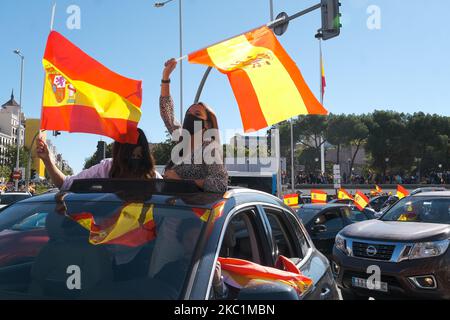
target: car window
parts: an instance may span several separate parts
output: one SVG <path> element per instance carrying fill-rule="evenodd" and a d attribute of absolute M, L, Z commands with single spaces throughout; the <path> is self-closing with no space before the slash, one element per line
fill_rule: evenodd
<path fill-rule="evenodd" d="M 241 212 L 231 219 L 226 227 L 219 255 L 224 258 L 235 258 L 254 262 L 260 264 L 262 259 L 262 251 L 260 247 L 261 241 L 260 237 L 256 231 L 256 209 L 252 209 Z"/>
<path fill-rule="evenodd" d="M 315 225 L 325 225 L 327 228 L 327 232 L 336 232 L 342 229 L 344 226 L 343 220 L 340 214 L 340 210 L 330 210 L 320 215 L 315 219 L 314 224 Z"/>
<path fill-rule="evenodd" d="M 320 210 L 319 208 L 303 208 L 298 209 L 297 212 L 298 215 L 302 221 L 305 225 L 310 223 L 310 222 L 316 215 Z"/>
<path fill-rule="evenodd" d="M 446 198 L 419 196 L 410 197 L 404 198 L 398 202 L 388 211 L 383 216 L 380 220 L 387 221 L 416 222 L 450 224 L 450 198 Z"/>
<path fill-rule="evenodd" d="M 278 254 L 290 258 L 297 258 L 301 259 L 306 256 L 309 249 L 309 245 L 304 235 L 295 218 L 283 211 L 279 211 L 272 208 L 264 208 L 266 214 L 272 231 L 273 238 L 278 250 Z"/>
<path fill-rule="evenodd" d="M 364 212 L 363 212 L 359 210 L 355 207 L 344 207 L 346 208 L 341 208 L 341 212 L 343 216 L 350 220 L 350 221 L 355 223 L 368 220 L 368 219 Z"/>
<path fill-rule="evenodd" d="M 98 203 L 94 201 L 80 202 L 66 201 L 63 206 L 48 202 L 16 203 L 2 211 L 0 215 L 0 292 L 1 298 L 20 297 L 30 299 L 179 299 L 191 265 L 193 261 L 193 256 L 205 225 L 200 211 L 189 208 L 170 206 L 155 206 L 151 203 L 107 202 Z M 77 273 L 77 280 L 68 287 L 68 277 Z"/>
<path fill-rule="evenodd" d="M 267 215 L 271 228 L 272 232 L 273 240 L 278 250 L 278 254 L 289 258 L 299 256 L 295 252 L 294 248 L 292 245 L 293 242 L 287 231 L 285 226 L 281 220 L 280 222 L 280 217 L 272 212 L 266 211 Z"/>
<path fill-rule="evenodd" d="M 11 195 L 5 194 L 0 196 L 0 204 L 4 205 L 8 205 L 19 201 L 24 200 L 30 197 L 31 196 L 25 195 Z"/>

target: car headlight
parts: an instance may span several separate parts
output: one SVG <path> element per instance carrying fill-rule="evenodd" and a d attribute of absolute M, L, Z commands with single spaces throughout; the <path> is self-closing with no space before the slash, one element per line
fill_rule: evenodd
<path fill-rule="evenodd" d="M 430 242 L 418 243 L 413 246 L 409 255 L 409 259 L 419 259 L 439 256 L 445 253 L 449 246 L 450 240 L 441 240 L 443 241 Z"/>
<path fill-rule="evenodd" d="M 346 246 L 346 242 L 345 238 L 338 234 L 335 239 L 335 244 L 336 248 L 340 250 L 346 254 L 348 254 L 348 252 Z"/>

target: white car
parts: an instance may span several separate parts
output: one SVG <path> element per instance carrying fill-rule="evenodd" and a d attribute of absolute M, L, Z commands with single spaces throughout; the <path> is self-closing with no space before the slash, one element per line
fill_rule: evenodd
<path fill-rule="evenodd" d="M 27 192 L 8 192 L 6 193 L 1 193 L 0 196 L 0 209 L 1 209 L 13 203 L 32 197 L 31 193 Z"/>

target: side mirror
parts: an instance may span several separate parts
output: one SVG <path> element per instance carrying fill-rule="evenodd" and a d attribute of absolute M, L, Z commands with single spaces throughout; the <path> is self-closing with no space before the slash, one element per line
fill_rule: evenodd
<path fill-rule="evenodd" d="M 327 227 L 324 225 L 316 225 L 314 226 L 313 226 L 311 230 L 312 230 L 312 232 L 316 234 L 318 233 L 322 233 L 327 231 Z"/>
<path fill-rule="evenodd" d="M 238 295 L 237 300 L 300 300 L 299 296 L 295 290 L 295 289 L 290 286 L 275 281 L 257 280 L 251 280 L 245 287 L 241 289 Z"/>

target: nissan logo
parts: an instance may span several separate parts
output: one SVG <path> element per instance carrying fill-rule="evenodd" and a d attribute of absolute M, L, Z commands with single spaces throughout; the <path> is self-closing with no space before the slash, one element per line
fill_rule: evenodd
<path fill-rule="evenodd" d="M 370 256 L 375 256 L 377 254 L 377 250 L 376 247 L 372 246 L 368 246 L 366 250 L 367 255 Z"/>

